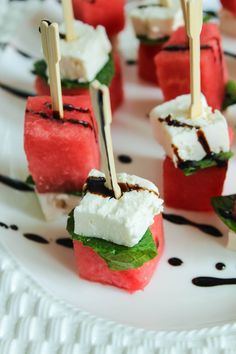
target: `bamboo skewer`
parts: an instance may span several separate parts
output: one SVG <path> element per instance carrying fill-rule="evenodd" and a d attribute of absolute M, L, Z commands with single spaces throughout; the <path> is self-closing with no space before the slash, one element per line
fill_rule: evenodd
<path fill-rule="evenodd" d="M 172 0 L 160 0 L 160 5 L 167 7 L 172 7 Z"/>
<path fill-rule="evenodd" d="M 190 71 L 191 93 L 191 98 L 190 117 L 193 118 L 199 117 L 202 113 L 201 88 L 201 83 L 200 60 L 200 35 L 202 28 L 203 21 L 202 10 L 202 0 L 189 0 L 187 4 L 187 12 L 188 16 L 187 25 L 187 31 L 190 42 Z"/>
<path fill-rule="evenodd" d="M 187 28 L 187 0 L 181 0 L 181 5 L 184 19 L 186 30 Z"/>
<path fill-rule="evenodd" d="M 68 41 L 72 41 L 76 39 L 77 38 L 74 26 L 74 15 L 73 11 L 72 2 L 71 0 L 62 0 L 63 10 L 64 21 L 65 25 L 66 33 L 66 40 Z"/>
<path fill-rule="evenodd" d="M 99 138 L 101 151 L 102 161 L 103 166 L 106 178 L 106 184 L 105 184 L 108 189 L 112 190 L 116 199 L 119 199 L 122 195 L 120 187 L 117 181 L 113 150 L 110 125 L 112 121 L 112 116 L 111 111 L 109 90 L 106 85 L 101 85 L 98 81 L 94 81 L 91 85 L 90 89 L 93 107 L 98 124 L 99 132 Z"/>
<path fill-rule="evenodd" d="M 42 20 L 40 26 L 41 37 L 43 52 L 48 65 L 49 77 L 50 90 L 52 101 L 52 108 L 54 112 L 58 112 L 60 118 L 63 118 L 63 106 L 62 95 L 61 82 L 60 75 L 59 62 L 61 58 L 60 56 L 59 41 L 59 34 L 58 27 L 57 23 L 51 23 L 45 20 Z"/>

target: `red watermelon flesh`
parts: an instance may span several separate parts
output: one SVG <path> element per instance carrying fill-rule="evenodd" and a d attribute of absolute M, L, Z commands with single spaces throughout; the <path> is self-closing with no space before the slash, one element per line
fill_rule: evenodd
<path fill-rule="evenodd" d="M 105 27 L 108 34 L 111 37 L 117 34 L 124 28 L 125 22 L 125 15 L 124 10 L 125 0 L 73 0 L 73 5 L 75 18 L 91 25 L 95 27 L 98 25 L 102 25 Z"/>
<path fill-rule="evenodd" d="M 113 52 L 113 56 L 115 68 L 115 74 L 112 80 L 109 88 L 110 90 L 110 95 L 112 112 L 115 112 L 123 102 L 124 98 L 123 81 L 121 64 L 121 60 L 119 55 L 117 52 Z"/>
<path fill-rule="evenodd" d="M 124 98 L 123 87 L 123 82 L 121 66 L 120 57 L 117 53 L 113 53 L 113 57 L 115 68 L 115 74 L 111 82 L 110 87 L 110 95 L 112 112 L 116 111 L 122 103 Z M 38 76 L 37 76 L 35 80 L 35 86 L 36 94 L 40 96 L 50 96 L 50 89 L 48 84 L 45 80 Z M 63 96 L 73 96 L 90 95 L 89 89 L 79 88 L 63 88 L 62 91 Z"/>
<path fill-rule="evenodd" d="M 166 101 L 173 99 L 180 95 L 186 94 L 190 92 L 190 65 L 188 40 L 186 34 L 185 28 L 181 27 L 172 35 L 170 39 L 165 45 L 160 53 L 155 58 L 156 68 L 159 84 L 163 92 Z M 221 109 L 224 98 L 225 90 L 225 84 L 227 80 L 227 70 L 222 50 L 220 34 L 217 25 L 211 23 L 203 25 L 203 29 L 201 35 L 201 90 L 206 97 L 208 104 L 214 109 Z"/>
<path fill-rule="evenodd" d="M 163 176 L 164 184 L 164 195 L 165 205 L 172 208 L 193 211 L 212 211 L 211 200 L 212 196 L 220 196 L 222 193 L 227 171 L 227 167 L 213 167 L 201 170 L 190 176 L 185 176 L 182 170 L 178 168 L 176 168 L 172 160 L 167 156 L 164 162 Z"/>
<path fill-rule="evenodd" d="M 150 228 L 153 236 L 158 248 L 158 256 L 147 262 L 142 266 L 135 269 L 116 271 L 109 269 L 106 263 L 92 248 L 85 246 L 79 241 L 74 241 L 74 246 L 76 265 L 77 272 L 80 277 L 92 281 L 115 286 L 124 289 L 129 292 L 132 293 L 138 290 L 143 290 L 150 280 L 155 270 L 158 261 L 162 253 L 163 247 L 163 240 L 164 236 L 162 216 L 161 213 L 154 218 L 154 223 Z"/>
<path fill-rule="evenodd" d="M 156 73 L 156 69 L 154 59 L 156 55 L 160 52 L 163 46 L 163 44 L 151 45 L 147 45 L 142 43 L 141 42 L 139 46 L 138 57 L 138 73 L 140 78 L 146 81 L 151 83 L 158 84 L 158 81 Z"/>
<path fill-rule="evenodd" d="M 236 16 L 236 1 L 234 0 L 220 0 L 222 4 L 223 7 L 227 9 L 227 10 L 231 12 Z"/>
<path fill-rule="evenodd" d="M 24 137 L 24 147 L 28 162 L 29 171 L 35 181 L 38 192 L 42 193 L 51 192 L 68 192 L 81 191 L 88 174 L 92 168 L 99 168 L 99 149 L 97 139 L 97 126 L 91 110 L 92 110 L 90 99 L 88 96 L 68 96 L 63 98 L 63 103 L 74 106 L 69 108 L 64 106 L 64 120 L 57 119 L 53 118 L 52 110 L 50 106 L 51 98 L 47 96 L 42 97 L 29 97 L 27 102 L 25 118 Z"/>

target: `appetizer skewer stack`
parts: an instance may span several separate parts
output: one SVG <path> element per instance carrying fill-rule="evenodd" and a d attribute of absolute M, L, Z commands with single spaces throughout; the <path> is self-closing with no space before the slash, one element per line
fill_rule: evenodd
<path fill-rule="evenodd" d="M 158 80 L 155 74 L 156 70 L 155 69 L 154 57 L 160 52 L 163 46 L 169 38 L 172 33 L 180 26 L 183 24 L 183 17 L 180 5 L 176 0 L 155 1 L 151 0 L 145 0 L 140 2 L 138 6 L 131 11 L 130 15 L 136 35 L 140 42 L 138 54 L 138 71 L 139 77 L 146 81 L 158 84 Z"/>
<path fill-rule="evenodd" d="M 77 269 L 80 277 L 93 281 L 108 284 L 133 292 L 142 289 L 148 284 L 157 264 L 157 250 L 160 255 L 163 244 L 162 204 L 157 187 L 149 181 L 136 176 L 132 176 L 125 173 L 116 174 L 113 155 L 110 129 L 111 119 L 111 112 L 109 98 L 109 92 L 106 87 L 96 82 L 91 86 L 91 92 L 94 110 L 98 121 L 100 142 L 104 169 L 105 174 L 95 170 L 90 171 L 84 189 L 84 196 L 79 204 L 70 215 L 67 229 L 73 237 Z"/>
<path fill-rule="evenodd" d="M 67 213 L 75 203 L 78 204 L 78 197 L 89 172 L 93 168 L 99 168 L 99 152 L 96 121 L 94 119 L 90 100 L 89 96 L 71 96 L 62 97 L 60 84 L 59 63 L 60 58 L 59 37 L 57 24 L 51 24 L 47 21 L 42 21 L 40 28 L 41 29 L 42 43 L 44 54 L 48 65 L 50 82 L 51 97 L 47 96 L 29 97 L 26 106 L 24 140 L 24 145 L 28 163 L 29 170 L 35 184 L 37 192 L 47 219 L 51 219 L 61 214 Z"/>
<path fill-rule="evenodd" d="M 190 63 L 189 58 L 189 46 L 185 28 L 181 27 L 176 31 L 162 49 L 160 53 L 155 57 L 156 69 L 160 87 L 162 90 L 165 100 L 170 100 L 180 95 L 187 94 L 190 88 L 190 76 L 189 71 L 185 69 L 188 68 Z M 201 67 L 201 89 L 206 98 L 209 105 L 214 109 L 221 110 L 225 94 L 225 85 L 228 78 L 225 61 L 222 50 L 220 34 L 217 25 L 210 23 L 205 23 L 203 26 L 200 39 L 201 41 L 201 59 L 200 63 Z M 215 84 L 210 84 L 213 80 Z"/>
<path fill-rule="evenodd" d="M 212 210 L 210 199 L 215 195 L 221 195 L 227 170 L 228 159 L 232 156 L 230 149 L 229 133 L 226 121 L 223 115 L 218 111 L 213 111 L 201 93 L 201 73 L 202 65 L 200 68 L 200 43 L 199 38 L 202 25 L 202 10 L 199 5 L 201 1 L 194 2 L 193 0 L 189 0 L 187 4 L 187 13 L 188 17 L 187 24 L 187 32 L 189 37 L 190 45 L 191 68 L 190 72 L 191 90 L 191 95 L 183 95 L 154 108 L 151 112 L 150 115 L 156 137 L 159 142 L 164 148 L 167 155 L 164 164 L 164 197 L 166 205 L 174 208 L 199 211 L 208 211 Z M 168 74 L 172 73 L 169 69 Z"/>
<path fill-rule="evenodd" d="M 123 92 L 120 63 L 116 53 L 112 54 L 112 47 L 104 28 L 100 25 L 95 28 L 80 21 L 75 21 L 73 15 L 71 0 L 63 1 L 64 17 L 65 26 L 60 26 L 60 45 L 61 55 L 60 68 L 62 89 L 63 95 L 73 96 L 74 95 L 89 95 L 89 87 L 92 81 L 96 78 L 102 83 L 110 87 L 111 92 L 112 110 L 116 110 L 123 100 Z M 36 76 L 35 87 L 38 95 L 49 95 L 48 74 L 48 68 L 45 60 L 39 60 L 34 65 L 34 72 Z"/>

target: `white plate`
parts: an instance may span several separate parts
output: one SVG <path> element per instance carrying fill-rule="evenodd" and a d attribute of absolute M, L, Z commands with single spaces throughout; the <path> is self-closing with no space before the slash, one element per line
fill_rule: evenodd
<path fill-rule="evenodd" d="M 130 327 L 143 329 L 145 338 L 149 338 L 150 333 L 165 332 L 166 338 L 174 331 L 187 331 L 194 330 L 193 335 L 224 333 L 225 329 L 233 329 L 236 321 L 235 303 L 236 285 L 227 285 L 211 287 L 196 287 L 191 281 L 196 277 L 203 276 L 227 279 L 236 277 L 236 253 L 225 249 L 226 236 L 217 238 L 206 234 L 192 226 L 178 225 L 165 221 L 165 250 L 151 283 L 143 292 L 138 292 L 132 295 L 116 288 L 88 282 L 77 277 L 75 273 L 73 251 L 57 243 L 58 239 L 68 237 L 65 228 L 65 219 L 58 222 L 48 223 L 43 220 L 41 212 L 34 194 L 29 192 L 21 192 L 0 183 L 0 242 L 19 266 L 22 274 L 28 274 L 33 288 L 37 288 L 36 283 L 54 297 L 65 308 L 69 305 L 80 314 L 89 313 L 95 316 L 94 322 L 99 326 L 108 325 L 115 331 L 124 327 L 129 335 L 139 333 Z M 153 181 L 162 189 L 162 180 L 161 175 L 163 152 L 153 138 L 147 115 L 151 108 L 161 100 L 161 95 L 158 89 L 137 80 L 136 67 L 124 64 L 126 102 L 116 115 L 112 129 L 115 153 L 116 157 L 121 154 L 129 155 L 133 161 L 129 164 L 123 164 L 116 160 L 118 170 L 136 174 Z M 25 100 L 1 88 L 0 108 L 0 139 L 1 143 L 0 158 L 0 174 L 24 180 L 28 174 L 23 148 L 23 128 Z M 31 92 L 32 88 L 32 77 L 29 71 L 33 60 L 24 56 L 11 47 L 6 47 L 0 58 L 0 82 L 15 88 Z M 205 223 L 216 227 L 225 235 L 226 229 L 214 214 L 194 213 L 166 210 L 165 213 L 174 213 L 184 216 L 197 223 Z M 224 193 L 235 193 L 235 180 L 236 158 L 232 158 Z M 28 239 L 29 234 L 40 235 L 47 243 L 42 244 Z M 183 261 L 181 266 L 173 267 L 167 261 L 175 256 Z M 214 266 L 219 262 L 225 263 L 225 269 L 220 271 Z M 24 41 L 24 47 L 16 47 L 25 53 L 28 43 Z M 92 318 L 85 314 L 83 318 L 84 324 Z M 11 225 L 16 225 L 19 230 L 13 230 Z M 129 327 L 117 326 L 115 323 Z M 28 49 L 27 53 L 33 54 Z"/>

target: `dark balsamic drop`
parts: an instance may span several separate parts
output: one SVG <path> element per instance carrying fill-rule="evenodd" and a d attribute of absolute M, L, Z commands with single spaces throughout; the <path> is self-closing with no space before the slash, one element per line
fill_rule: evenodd
<path fill-rule="evenodd" d="M 118 156 L 118 160 L 123 163 L 126 164 L 130 163 L 132 162 L 132 158 L 130 156 L 123 154 L 122 154 Z"/>
<path fill-rule="evenodd" d="M 193 279 L 192 282 L 195 286 L 202 287 L 209 287 L 227 285 L 236 285 L 236 278 L 230 278 L 226 279 L 211 277 L 197 277 Z"/>
<path fill-rule="evenodd" d="M 127 61 L 126 59 L 126 64 L 131 66 L 132 65 L 136 65 L 137 64 L 137 60 L 128 59 Z"/>
<path fill-rule="evenodd" d="M 18 229 L 18 226 L 14 224 L 13 224 L 9 226 L 10 228 L 11 229 L 15 231 L 19 230 Z"/>
<path fill-rule="evenodd" d="M 73 247 L 73 241 L 69 238 L 58 238 L 56 241 L 57 244 L 64 247 L 72 249 Z"/>
<path fill-rule="evenodd" d="M 1 222 L 0 223 L 0 227 L 7 229 L 8 229 L 8 227 L 5 223 Z"/>
<path fill-rule="evenodd" d="M 226 267 L 226 265 L 224 263 L 220 262 L 218 262 L 218 264 L 217 262 L 215 266 L 217 270 L 221 270 L 220 271 L 225 269 Z"/>
<path fill-rule="evenodd" d="M 49 244 L 49 241 L 44 238 L 44 237 L 31 233 L 24 233 L 23 236 L 27 239 L 31 241 L 32 241 L 43 244 Z"/>
<path fill-rule="evenodd" d="M 177 266 L 181 266 L 183 263 L 184 262 L 180 259 L 176 257 L 174 257 L 169 259 L 168 258 L 168 263 L 171 265 L 176 267 Z"/>

